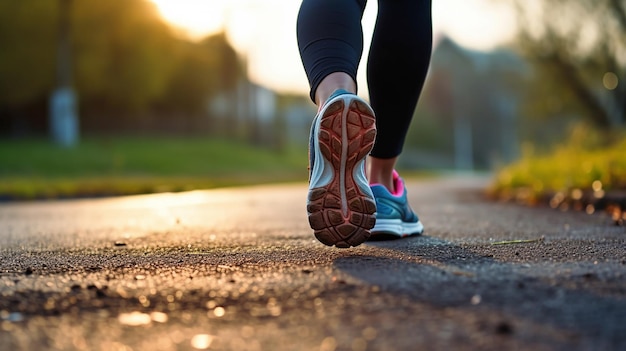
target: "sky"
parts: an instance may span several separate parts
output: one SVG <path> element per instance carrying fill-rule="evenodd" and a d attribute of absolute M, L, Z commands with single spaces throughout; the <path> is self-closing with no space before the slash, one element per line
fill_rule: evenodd
<path fill-rule="evenodd" d="M 181 35 L 196 39 L 224 29 L 231 43 L 241 55 L 247 57 L 250 79 L 256 83 L 280 92 L 308 93 L 308 83 L 299 57 L 295 32 L 297 15 L 301 1 L 295 0 L 149 0 L 155 3 L 162 17 L 178 29 Z M 433 0 L 433 28 L 435 40 L 443 35 L 448 36 L 464 47 L 476 50 L 489 50 L 512 39 L 515 29 L 515 16 L 511 9 L 502 1 L 494 0 Z M 365 46 L 358 79 L 361 90 L 366 86 L 364 65 L 377 10 L 377 0 L 369 0 L 363 20 Z"/>

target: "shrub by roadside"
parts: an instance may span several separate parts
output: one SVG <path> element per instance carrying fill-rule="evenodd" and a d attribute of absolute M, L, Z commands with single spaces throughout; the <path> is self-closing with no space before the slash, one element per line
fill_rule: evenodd
<path fill-rule="evenodd" d="M 501 169 L 497 174 L 489 192 L 491 196 L 504 201 L 514 201 L 528 205 L 539 205 L 546 204 L 553 208 L 585 211 L 590 214 L 601 210 L 608 211 L 617 225 L 626 223 L 626 131 L 602 133 L 580 125 L 575 127 L 567 140 L 545 155 L 537 155 L 530 146 L 525 146 L 520 160 Z"/>

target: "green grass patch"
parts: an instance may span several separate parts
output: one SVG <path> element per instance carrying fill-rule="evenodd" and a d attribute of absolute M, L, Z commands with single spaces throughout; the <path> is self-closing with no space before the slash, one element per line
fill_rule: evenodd
<path fill-rule="evenodd" d="M 279 151 L 228 140 L 193 137 L 103 137 L 85 139 L 76 148 L 65 148 L 53 145 L 48 140 L 0 140 L 0 198 L 21 199 L 131 194 L 200 189 L 237 185 L 292 181 L 305 181 L 307 176 L 307 158 L 306 147 L 289 147 Z"/>
<path fill-rule="evenodd" d="M 621 191 L 626 190 L 626 132 L 622 131 L 608 133 L 601 133 L 584 126 L 576 126 L 567 140 L 549 152 L 542 154 L 535 153 L 531 146 L 525 146 L 520 160 L 501 169 L 497 174 L 491 188 L 491 194 L 501 198 L 514 198 L 523 202 L 535 203 L 548 196 L 559 193 L 566 197 L 572 196 L 576 198 L 588 193 L 598 196 L 608 191 Z"/>

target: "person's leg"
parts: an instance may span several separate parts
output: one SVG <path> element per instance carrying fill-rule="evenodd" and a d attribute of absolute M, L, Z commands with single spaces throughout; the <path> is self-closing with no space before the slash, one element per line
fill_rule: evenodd
<path fill-rule="evenodd" d="M 310 176 L 307 209 L 310 225 L 319 241 L 327 245 L 342 247 L 356 246 L 368 239 L 375 222 L 376 207 L 374 198 L 365 173 L 365 161 L 373 146 L 376 133 L 374 113 L 367 103 L 356 95 L 356 74 L 363 46 L 361 20 L 365 4 L 365 0 L 303 0 L 298 18 L 297 35 L 301 57 L 311 88 L 310 97 L 320 108 L 312 124 L 309 151 Z"/>
<path fill-rule="evenodd" d="M 370 183 L 379 183 L 393 191 L 393 170 L 404 145 L 405 139 L 428 69 L 432 47 L 431 0 L 379 0 L 379 10 L 368 59 L 367 74 L 371 106 L 376 114 L 377 136 L 375 144 L 368 162 L 368 174 Z"/>
<path fill-rule="evenodd" d="M 303 0 L 297 19 L 297 37 L 300 54 L 311 89 L 310 94 L 311 99 L 319 106 L 324 103 L 334 90 L 343 89 L 356 94 L 356 79 L 357 71 L 363 50 L 363 38 L 361 21 L 367 0 Z M 322 96 L 316 96 L 319 87 Z"/>
<path fill-rule="evenodd" d="M 370 100 L 377 117 L 376 121 L 378 133 L 374 147 L 368 160 L 369 182 L 376 201 L 377 215 L 375 226 L 371 230 L 372 239 L 388 239 L 423 233 L 423 226 L 418 217 L 409 205 L 405 185 L 395 170 L 396 161 L 402 150 L 407 132 L 426 76 L 430 60 L 432 41 L 431 0 L 379 0 L 379 10 L 374 34 L 370 49 L 367 71 Z"/>

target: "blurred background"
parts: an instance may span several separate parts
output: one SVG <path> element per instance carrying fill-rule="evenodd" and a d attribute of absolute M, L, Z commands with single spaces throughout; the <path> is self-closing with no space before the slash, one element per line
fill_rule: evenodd
<path fill-rule="evenodd" d="M 22 0 L 0 2 L 0 199 L 93 196 L 184 190 L 266 182 L 307 181 L 307 131 L 316 109 L 308 98 L 308 85 L 298 54 L 295 33 L 298 0 Z M 493 189 L 502 196 L 535 201 L 546 194 L 570 198 L 573 190 L 586 194 L 626 188 L 626 0 L 437 0 L 433 2 L 434 48 L 430 71 L 399 165 L 405 172 L 474 171 L 496 172 Z M 376 17 L 376 1 L 370 1 L 363 21 L 367 49 Z M 365 69 L 359 70 L 360 95 L 367 97 Z"/>

